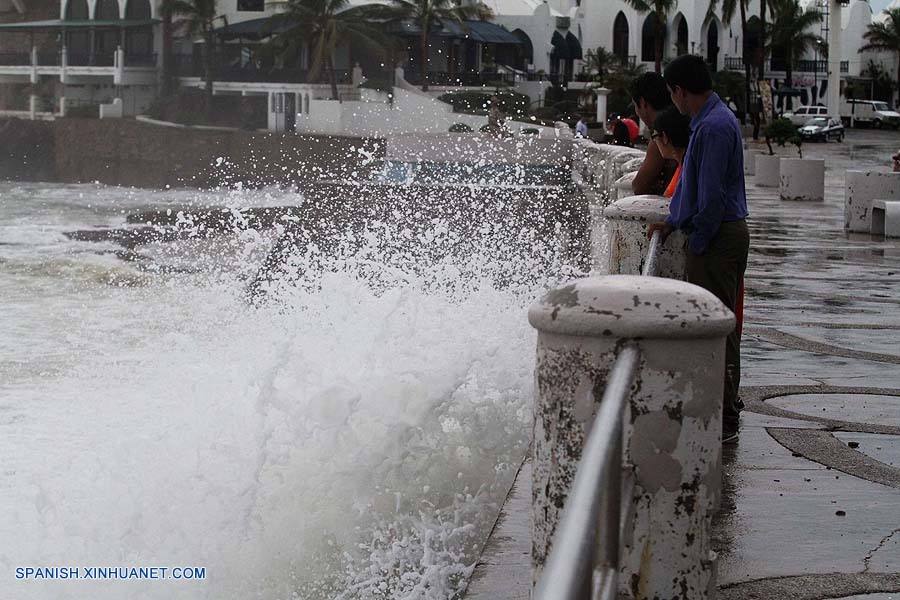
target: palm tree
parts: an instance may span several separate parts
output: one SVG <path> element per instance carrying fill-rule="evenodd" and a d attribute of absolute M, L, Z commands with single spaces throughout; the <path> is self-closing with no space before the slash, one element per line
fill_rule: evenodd
<path fill-rule="evenodd" d="M 898 94 L 898 103 L 900 103 L 900 6 L 884 10 L 886 18 L 883 22 L 869 24 L 867 30 L 864 35 L 864 39 L 868 42 L 860 49 L 860 51 L 873 49 L 889 51 L 898 54 L 898 70 L 897 74 Z"/>
<path fill-rule="evenodd" d="M 745 97 L 745 106 L 750 107 L 750 61 L 749 50 L 747 42 L 749 29 L 747 22 L 747 5 L 750 0 L 722 0 L 721 15 L 723 23 L 731 23 L 736 10 L 739 10 L 741 27 L 742 51 L 743 61 L 745 72 L 745 87 L 744 91 Z M 710 0 L 704 23 L 707 24 L 715 17 L 715 7 L 718 0 Z M 747 111 L 745 109 L 743 119 L 746 123 L 746 115 Z M 763 4 L 767 0 L 762 0 Z"/>
<path fill-rule="evenodd" d="M 604 85 L 612 72 L 617 68 L 620 58 L 600 45 L 596 50 L 588 50 L 585 56 L 585 68 L 590 73 L 596 72 L 594 79 L 600 86 Z"/>
<path fill-rule="evenodd" d="M 173 58 L 173 16 L 170 0 L 163 0 L 160 6 L 162 21 L 162 78 L 161 95 L 164 97 L 170 97 L 174 91 Z"/>
<path fill-rule="evenodd" d="M 677 5 L 677 0 L 627 0 L 627 4 L 633 8 L 640 14 L 652 13 L 654 17 L 655 67 L 655 72 L 660 73 L 662 69 L 662 64 L 665 34 L 668 15 Z"/>
<path fill-rule="evenodd" d="M 379 56 L 383 55 L 390 41 L 377 29 L 375 5 L 366 5 L 351 7 L 349 0 L 286 0 L 274 3 L 285 10 L 270 17 L 270 25 L 275 34 L 268 45 L 284 57 L 296 57 L 304 45 L 308 45 L 311 51 L 309 71 L 307 76 L 310 83 L 318 80 L 324 67 L 328 73 L 333 101 L 339 98 L 334 62 L 334 53 L 339 43 L 345 41 L 362 48 L 369 53 Z"/>
<path fill-rule="evenodd" d="M 391 0 L 391 5 L 388 14 L 392 19 L 410 21 L 420 28 L 420 67 L 422 75 L 422 91 L 428 91 L 428 36 L 433 26 L 441 27 L 445 22 L 459 23 L 465 28 L 464 21 L 473 19 L 484 20 L 489 19 L 492 15 L 491 10 L 481 2 L 457 5 L 455 0 Z"/>
<path fill-rule="evenodd" d="M 216 0 L 167 0 L 167 5 L 173 17 L 177 19 L 174 25 L 192 38 L 200 37 L 203 41 L 204 73 L 207 117 L 211 116 L 212 108 L 214 68 L 215 23 L 220 17 L 216 13 Z"/>
<path fill-rule="evenodd" d="M 800 5 L 798 0 L 769 0 L 773 14 L 772 25 L 770 29 L 772 48 L 781 50 L 785 58 L 785 85 L 792 86 L 793 64 L 803 58 L 808 49 L 815 47 L 818 42 L 818 35 L 812 32 L 811 28 L 822 21 L 823 16 L 817 9 L 803 10 Z M 792 101 L 789 95 L 787 99 L 789 109 L 792 105 Z"/>

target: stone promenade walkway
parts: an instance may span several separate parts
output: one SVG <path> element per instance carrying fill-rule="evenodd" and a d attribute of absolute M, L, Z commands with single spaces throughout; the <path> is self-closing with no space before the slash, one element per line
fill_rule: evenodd
<path fill-rule="evenodd" d="M 723 504 L 715 528 L 714 546 L 718 553 L 721 600 L 815 600 L 827 598 L 900 599 L 900 241 L 843 232 L 844 173 L 846 169 L 887 169 L 889 158 L 900 146 L 899 133 L 853 130 L 844 143 L 805 144 L 803 157 L 826 158 L 826 203 L 786 203 L 777 199 L 777 188 L 756 187 L 751 176 L 747 183 L 752 238 L 745 315 L 742 393 L 747 404 L 739 443 L 726 448 Z M 468 600 L 530 598 L 530 470 L 525 465 L 466 594 Z"/>
<path fill-rule="evenodd" d="M 746 404 L 739 444 L 726 447 L 723 505 L 717 522 L 715 543 L 719 556 L 720 597 L 725 600 L 762 599 L 808 600 L 832 598 L 900 599 L 900 241 L 842 232 L 845 169 L 887 169 L 890 155 L 900 146 L 900 135 L 893 132 L 851 131 L 844 143 L 805 144 L 803 157 L 826 158 L 826 200 L 824 204 L 779 202 L 776 189 L 757 187 L 747 178 L 752 240 L 747 282 L 742 391 Z"/>

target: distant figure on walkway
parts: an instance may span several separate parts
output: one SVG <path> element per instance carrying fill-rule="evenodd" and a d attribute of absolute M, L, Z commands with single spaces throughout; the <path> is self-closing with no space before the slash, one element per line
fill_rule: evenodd
<path fill-rule="evenodd" d="M 613 143 L 616 145 L 632 147 L 631 137 L 627 126 L 618 115 L 613 115 L 610 120 L 610 127 L 613 137 Z"/>
<path fill-rule="evenodd" d="M 502 101 L 496 95 L 490 98 L 490 107 L 488 115 L 488 124 L 481 129 L 493 137 L 503 137 L 509 134 L 506 129 L 505 121 L 506 117 Z"/>
<path fill-rule="evenodd" d="M 633 145 L 637 141 L 640 136 L 640 128 L 637 121 L 637 117 L 629 116 L 622 118 L 622 122 L 627 126 L 629 135 L 630 141 Z"/>
<path fill-rule="evenodd" d="M 582 138 L 588 138 L 588 130 L 586 118 L 587 117 L 581 116 L 576 124 L 575 131 L 575 136 Z"/>
<path fill-rule="evenodd" d="M 736 311 L 739 293 L 746 267 L 749 247 L 749 233 L 745 220 L 748 214 L 743 169 L 743 144 L 740 127 L 735 116 L 712 89 L 711 75 L 704 60 L 700 56 L 684 55 L 675 59 L 665 68 L 664 77 L 674 103 L 680 112 L 691 117 L 691 138 L 684 156 L 680 178 L 670 204 L 670 213 L 665 223 L 650 225 L 649 233 L 659 229 L 664 240 L 675 229 L 682 230 L 688 237 L 686 264 L 687 281 L 710 291 L 732 311 Z M 725 379 L 723 399 L 723 443 L 735 441 L 738 436 L 740 410 L 743 406 L 739 397 L 740 369 L 740 337 L 736 327 L 726 340 Z"/>
<path fill-rule="evenodd" d="M 643 74 L 634 80 L 630 89 L 630 93 L 637 115 L 649 128 L 653 128 L 658 112 L 672 106 L 670 95 L 662 76 L 653 72 Z M 632 190 L 634 194 L 661 194 L 666 188 L 666 184 L 671 180 L 676 166 L 673 161 L 665 159 L 660 153 L 655 140 L 651 139 L 643 162 L 632 182 Z"/>
<path fill-rule="evenodd" d="M 900 172 L 900 149 L 896 154 L 892 156 L 893 164 L 893 172 Z"/>

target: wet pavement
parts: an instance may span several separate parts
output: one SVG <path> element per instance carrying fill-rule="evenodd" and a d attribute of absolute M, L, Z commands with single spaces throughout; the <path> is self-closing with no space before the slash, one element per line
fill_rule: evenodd
<path fill-rule="evenodd" d="M 746 287 L 742 393 L 746 403 L 739 443 L 726 447 L 723 504 L 716 524 L 714 546 L 718 553 L 720 596 L 724 600 L 852 598 L 875 600 L 900 597 L 900 240 L 843 232 L 843 182 L 845 169 L 888 170 L 888 158 L 900 145 L 900 135 L 894 132 L 850 131 L 844 143 L 804 144 L 804 157 L 826 159 L 826 199 L 824 203 L 781 202 L 775 188 L 757 188 L 749 177 L 747 186 L 752 240 Z"/>
<path fill-rule="evenodd" d="M 900 240 L 843 232 L 844 173 L 846 169 L 889 170 L 889 158 L 900 146 L 898 132 L 849 130 L 845 141 L 803 145 L 803 157 L 826 159 L 825 202 L 782 202 L 776 188 L 755 187 L 752 176 L 747 181 L 751 251 L 746 279 L 742 395 L 746 403 L 739 443 L 724 447 L 725 474 L 722 507 L 716 521 L 713 544 L 718 554 L 719 599 L 816 600 L 827 598 L 900 599 Z M 530 593 L 529 541 L 530 477 L 519 477 L 483 559 L 476 567 L 466 599 L 527 599 Z"/>

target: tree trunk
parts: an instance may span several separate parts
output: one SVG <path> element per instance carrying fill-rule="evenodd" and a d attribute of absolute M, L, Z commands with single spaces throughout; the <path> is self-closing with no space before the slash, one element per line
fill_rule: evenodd
<path fill-rule="evenodd" d="M 339 95 L 337 85 L 337 81 L 334 66 L 333 52 L 330 52 L 328 58 L 328 68 L 331 87 L 332 100 L 339 100 Z"/>
<path fill-rule="evenodd" d="M 747 36 L 748 30 L 746 13 L 745 0 L 738 0 L 740 10 L 741 28 L 743 38 L 742 42 L 745 72 L 745 101 L 744 103 L 745 109 L 742 114 L 741 124 L 746 124 L 747 113 L 750 105 L 750 58 L 748 54 Z"/>
<path fill-rule="evenodd" d="M 793 48 L 791 43 L 788 42 L 786 52 L 787 60 L 785 68 L 785 86 L 792 88 L 793 62 Z M 792 95 L 785 96 L 784 106 L 787 110 L 791 110 L 793 105 Z"/>
<path fill-rule="evenodd" d="M 897 102 L 894 107 L 900 106 L 900 52 L 898 52 L 898 75 L 897 79 L 898 83 L 898 97 Z"/>
<path fill-rule="evenodd" d="M 173 54 L 173 32 L 172 13 L 169 0 L 164 0 L 161 6 L 162 14 L 162 69 L 161 96 L 168 97 L 174 93 Z"/>
<path fill-rule="evenodd" d="M 428 91 L 428 37 L 427 35 L 428 23 L 422 23 L 422 31 L 420 43 L 421 47 L 420 48 L 420 69 L 422 81 L 422 91 Z"/>
<path fill-rule="evenodd" d="M 207 120 L 211 123 L 212 115 L 213 83 L 214 75 L 214 35 L 211 25 L 205 35 L 204 52 L 205 74 L 205 90 L 206 110 Z"/>
<path fill-rule="evenodd" d="M 758 67 L 757 80 L 765 80 L 765 64 L 766 60 L 765 43 L 766 15 L 766 8 L 767 4 L 766 0 L 761 0 L 760 13 L 760 27 L 759 48 Z"/>
<path fill-rule="evenodd" d="M 662 70 L 661 67 L 665 33 L 663 27 L 663 16 L 657 13 L 655 21 L 655 72 L 660 74 Z"/>

